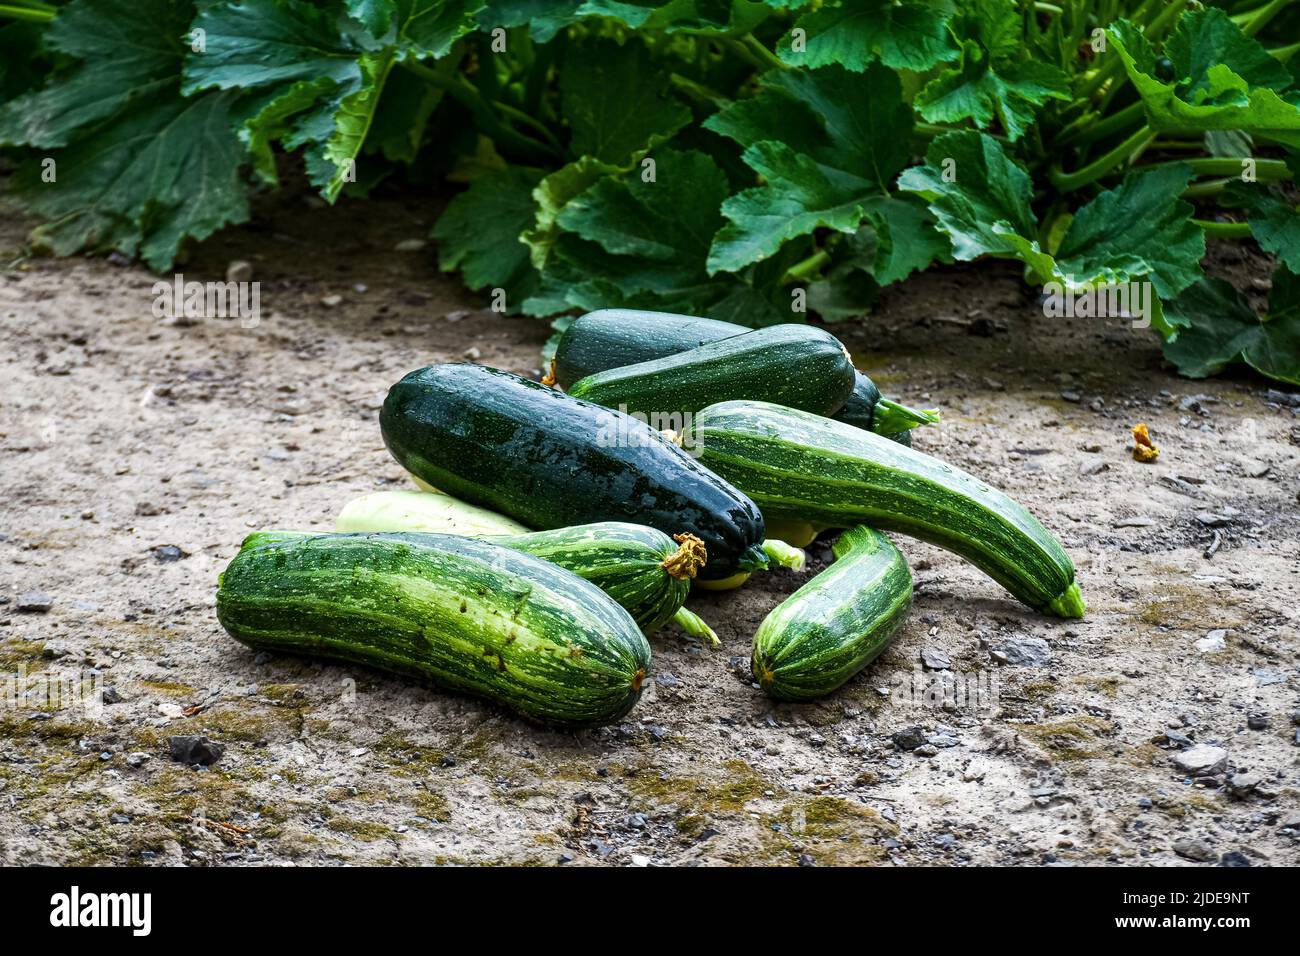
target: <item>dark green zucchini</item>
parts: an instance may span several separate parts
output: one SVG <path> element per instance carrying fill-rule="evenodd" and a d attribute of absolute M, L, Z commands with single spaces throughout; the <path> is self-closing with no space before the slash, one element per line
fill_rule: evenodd
<path fill-rule="evenodd" d="M 711 342 L 749 332 L 750 328 L 721 321 L 667 313 L 626 309 L 602 309 L 580 316 L 565 330 L 556 347 L 553 371 L 555 382 L 566 390 L 580 379 L 595 373 L 665 357 Z"/>
<path fill-rule="evenodd" d="M 598 372 L 577 381 L 568 390 L 575 397 L 648 418 L 655 425 L 655 416 L 669 416 L 679 429 L 683 418 L 717 402 L 736 399 L 763 400 L 827 416 L 838 410 L 853 391 L 856 374 L 848 352 L 835 337 L 811 325 L 777 325 L 720 340 L 662 358 Z"/>
<path fill-rule="evenodd" d="M 553 366 L 553 376 L 556 383 L 567 389 L 582 378 L 611 369 L 659 359 L 707 344 L 750 332 L 748 327 L 732 323 L 677 314 L 637 310 L 606 309 L 588 313 L 576 319 L 562 335 L 557 346 Z M 844 405 L 833 417 L 865 429 L 902 441 L 897 434 L 917 425 L 939 421 L 937 413 L 914 410 L 885 399 L 870 378 L 856 371 L 853 391 Z"/>
<path fill-rule="evenodd" d="M 766 567 L 762 516 L 752 501 L 641 421 L 499 370 L 467 364 L 432 366 L 410 373 L 390 389 L 379 418 L 385 443 L 400 464 L 423 481 L 455 497 L 494 510 L 531 527 L 545 530 L 602 521 L 623 521 L 647 525 L 668 534 L 692 533 L 704 541 L 709 560 L 698 576 L 715 579 Z"/>
<path fill-rule="evenodd" d="M 802 700 L 822 696 L 840 687 L 884 650 L 905 617 L 912 600 L 912 580 L 906 561 L 885 535 L 862 525 L 846 530 L 833 546 L 834 562 L 769 613 L 754 636 L 751 673 L 766 693 L 779 699 Z"/>
<path fill-rule="evenodd" d="M 1056 538 L 1022 506 L 980 480 L 940 460 L 843 423 L 769 403 L 727 402 L 705 408 L 695 417 L 693 441 L 705 463 L 751 496 L 772 520 L 802 520 L 827 527 L 842 527 L 862 523 L 911 535 L 966 557 L 1031 608 L 1065 617 L 1081 617 L 1085 611 L 1072 563 Z"/>
<path fill-rule="evenodd" d="M 494 701 L 542 723 L 580 725 L 613 722 L 627 713 L 639 697 L 651 650 L 631 616 L 591 583 L 543 559 L 480 540 L 449 535 L 331 534 L 267 542 L 241 550 L 218 580 L 217 617 L 234 638 L 256 649 L 326 657 L 382 668 Z"/>

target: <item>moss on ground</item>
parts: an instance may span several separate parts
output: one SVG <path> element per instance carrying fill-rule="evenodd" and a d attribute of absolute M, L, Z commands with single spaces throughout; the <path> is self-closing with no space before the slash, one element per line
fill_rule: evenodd
<path fill-rule="evenodd" d="M 639 771 L 627 777 L 626 784 L 629 791 L 634 797 L 661 805 L 673 805 L 692 813 L 735 813 L 743 809 L 746 803 L 764 797 L 767 792 L 778 789 L 768 779 L 741 759 L 725 761 L 722 768 L 726 775 L 724 779 L 676 776 L 661 777 L 651 771 Z"/>
<path fill-rule="evenodd" d="M 1103 751 L 1099 744 L 1100 740 L 1110 734 L 1113 728 L 1109 721 L 1090 715 L 1076 715 L 1040 724 L 1019 725 L 1017 729 L 1019 733 L 1033 740 L 1050 753 L 1055 759 L 1065 761 L 1092 759 L 1102 755 Z"/>

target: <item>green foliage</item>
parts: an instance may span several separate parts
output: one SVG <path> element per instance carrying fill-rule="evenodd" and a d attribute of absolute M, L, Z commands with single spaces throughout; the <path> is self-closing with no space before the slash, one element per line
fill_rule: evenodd
<path fill-rule="evenodd" d="M 76 0 L 57 5 L 21 0 L 0 7 L 0 142 L 22 161 L 12 189 L 43 220 L 34 240 L 57 253 L 116 249 L 166 269 L 186 243 L 247 218 L 249 189 L 275 185 L 290 153 L 329 202 L 402 174 L 422 186 L 450 173 L 464 186 L 435 227 L 440 266 L 512 310 L 564 322 L 572 310 L 614 306 L 664 308 L 757 325 L 801 319 L 803 306 L 829 322 L 864 315 L 883 288 L 937 264 L 993 257 L 1021 262 L 1027 282 L 1077 290 L 1105 283 L 1149 282 L 1155 294 L 1153 321 L 1171 361 L 1189 375 L 1210 374 L 1238 361 L 1283 381 L 1297 379 L 1295 275 L 1300 272 L 1300 220 L 1294 181 L 1300 170 L 1299 0 L 1202 4 L 1140 0 L 549 0 Z M 1278 263 L 1268 312 L 1257 317 L 1241 295 L 1201 272 L 1207 239 L 1251 238 Z"/>

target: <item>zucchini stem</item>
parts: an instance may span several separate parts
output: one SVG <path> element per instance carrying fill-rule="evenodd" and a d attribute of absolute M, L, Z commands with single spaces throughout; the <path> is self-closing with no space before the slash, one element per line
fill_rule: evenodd
<path fill-rule="evenodd" d="M 44 9 L 40 7 L 22 7 L 10 5 L 0 5 L 0 17 L 6 17 L 27 22 L 44 23 L 50 22 L 55 18 L 57 11 L 53 9 Z"/>
<path fill-rule="evenodd" d="M 1249 222 L 1220 222 L 1196 219 L 1191 219 L 1193 223 L 1203 229 L 1207 237 L 1227 239 L 1243 239 L 1252 237 L 1252 230 Z"/>
<path fill-rule="evenodd" d="M 1064 618 L 1082 618 L 1086 611 L 1086 605 L 1082 597 L 1078 582 L 1072 582 L 1070 586 L 1059 596 L 1051 601 L 1046 609 L 1051 613 Z"/>
<path fill-rule="evenodd" d="M 1157 134 L 1145 125 L 1129 137 L 1093 162 L 1071 173 L 1066 173 L 1058 166 L 1053 166 L 1049 172 L 1049 178 L 1059 192 L 1066 193 L 1080 189 L 1100 179 L 1141 152 L 1155 140 Z"/>
<path fill-rule="evenodd" d="M 891 400 L 880 398 L 872 410 L 871 430 L 880 435 L 891 436 L 918 426 L 938 423 L 940 419 L 939 410 L 916 410 Z"/>
<path fill-rule="evenodd" d="M 672 619 L 673 623 L 689 636 L 701 638 L 715 648 L 720 645 L 720 640 L 711 627 L 701 618 L 683 606 L 675 614 Z"/>
<path fill-rule="evenodd" d="M 783 541 L 776 539 L 766 539 L 762 546 L 763 550 L 773 562 L 780 566 L 797 571 L 803 570 L 806 566 L 807 559 L 806 554 L 802 549 L 796 548 Z"/>

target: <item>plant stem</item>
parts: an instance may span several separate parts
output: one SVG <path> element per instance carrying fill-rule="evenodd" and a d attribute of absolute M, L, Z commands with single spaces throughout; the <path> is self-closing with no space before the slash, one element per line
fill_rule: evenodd
<path fill-rule="evenodd" d="M 1181 194 L 1180 198 L 1188 200 L 1212 198 L 1222 193 L 1228 185 L 1239 180 L 1231 178 L 1200 181 L 1190 186 Z"/>
<path fill-rule="evenodd" d="M 1207 157 L 1176 161 L 1191 166 L 1195 174 L 1219 176 L 1240 177 L 1243 162 L 1251 157 L 1236 158 L 1228 157 Z M 1277 181 L 1290 178 L 1291 172 L 1284 160 L 1254 158 L 1256 177 L 1261 181 Z"/>
<path fill-rule="evenodd" d="M 1273 49 L 1269 51 L 1272 56 L 1280 61 L 1285 63 L 1294 55 L 1300 51 L 1300 42 L 1287 46 Z"/>
<path fill-rule="evenodd" d="M 1291 0 L 1272 0 L 1268 4 L 1252 13 L 1247 21 L 1242 24 L 1242 32 L 1249 37 L 1253 37 L 1279 13 L 1293 1 Z"/>
<path fill-rule="evenodd" d="M 1060 145 L 1087 145 L 1137 125 L 1141 121 L 1143 114 L 1143 102 L 1138 100 L 1089 126 L 1085 125 L 1070 135 L 1063 134 L 1056 142 Z"/>
<path fill-rule="evenodd" d="M 1044 2 L 1035 2 L 1034 7 L 1036 11 L 1044 12 L 1056 15 L 1060 15 L 1064 13 L 1063 8 L 1055 4 Z"/>
<path fill-rule="evenodd" d="M 820 250 L 792 266 L 784 275 L 782 279 L 782 284 L 798 283 L 806 281 L 819 272 L 821 268 L 831 261 L 830 253 L 825 250 Z"/>
<path fill-rule="evenodd" d="M 1220 222 L 1192 219 L 1191 221 L 1203 229 L 1207 237 L 1231 239 L 1249 238 L 1252 234 L 1249 222 L 1242 223 L 1234 222 Z"/>
<path fill-rule="evenodd" d="M 669 83 L 678 91 L 716 109 L 720 109 L 731 102 L 730 98 L 700 83 L 675 72 L 669 75 Z"/>
<path fill-rule="evenodd" d="M 46 23 L 52 21 L 58 12 L 53 8 L 44 9 L 40 7 L 20 7 L 9 5 L 0 5 L 0 17 L 7 17 L 17 20 L 40 23 Z"/>
<path fill-rule="evenodd" d="M 763 550 L 774 563 L 782 567 L 798 571 L 806 568 L 806 554 L 803 550 L 776 539 L 766 539 L 762 545 Z"/>
<path fill-rule="evenodd" d="M 672 622 L 682 629 L 688 636 L 699 637 L 708 642 L 710 646 L 717 647 L 720 643 L 716 634 L 709 625 L 698 616 L 684 607 L 680 607 L 672 618 Z"/>
<path fill-rule="evenodd" d="M 755 37 L 751 34 L 746 34 L 740 42 L 748 50 L 761 62 L 774 69 L 787 70 L 791 68 L 785 63 Z"/>
<path fill-rule="evenodd" d="M 558 153 L 564 154 L 564 147 L 546 125 L 529 114 L 506 103 L 497 100 L 491 102 L 502 114 L 528 126 L 541 134 L 547 143 Z"/>
<path fill-rule="evenodd" d="M 1091 163 L 1071 173 L 1066 173 L 1057 166 L 1053 166 L 1049 172 L 1049 178 L 1058 191 L 1064 193 L 1074 191 L 1094 182 L 1127 160 L 1134 154 L 1144 150 L 1156 138 L 1156 133 L 1147 126 L 1143 126 L 1124 141 Z"/>

